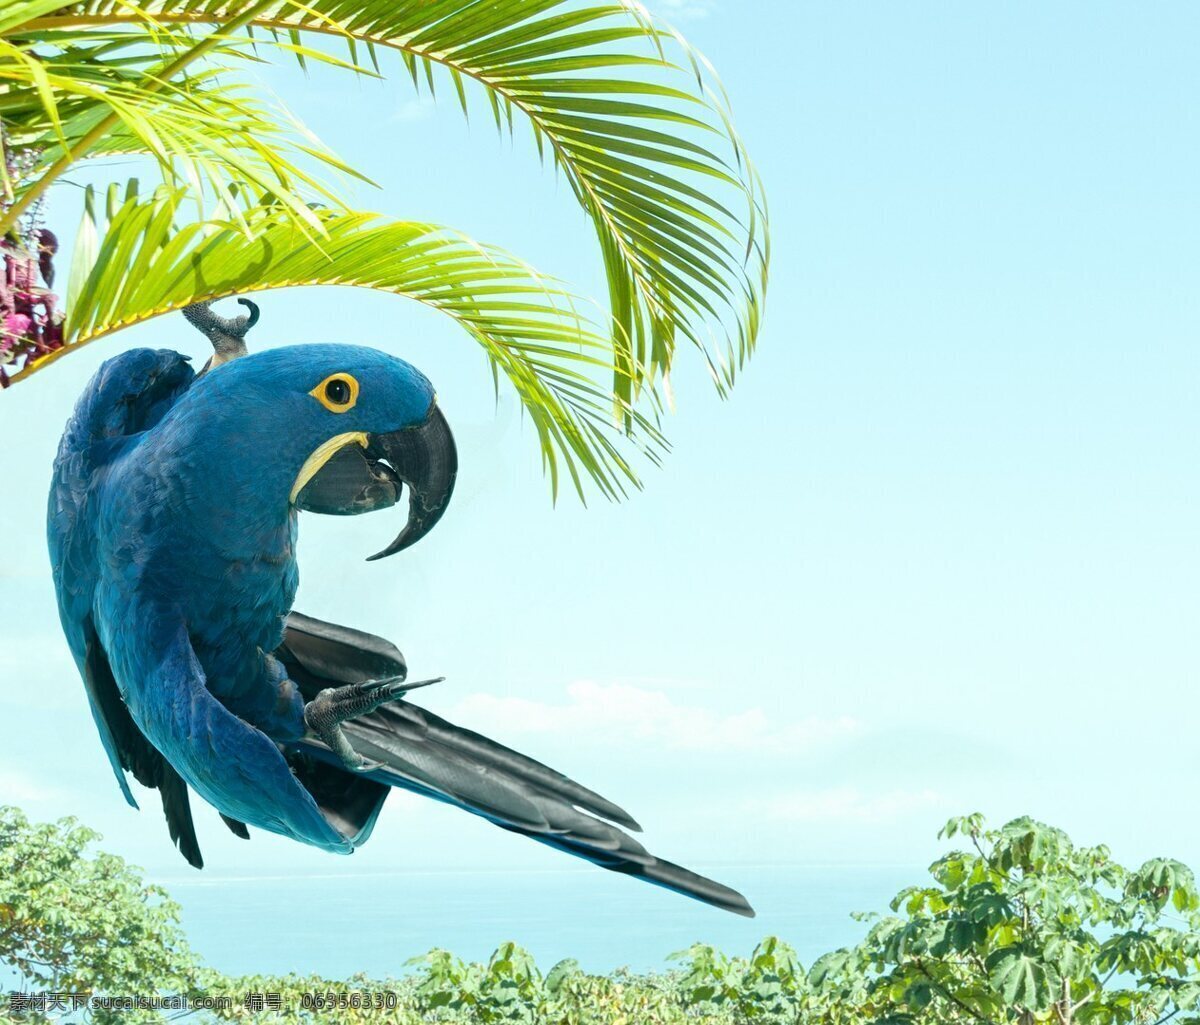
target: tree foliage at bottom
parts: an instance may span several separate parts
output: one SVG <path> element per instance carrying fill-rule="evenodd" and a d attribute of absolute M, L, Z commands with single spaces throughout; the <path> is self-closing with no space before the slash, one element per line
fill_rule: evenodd
<path fill-rule="evenodd" d="M 138 1022 L 180 1019 L 299 1023 L 527 1023 L 531 1025 L 741 1025 L 973 1025 L 1200 1025 L 1200 898 L 1191 869 L 1171 859 L 1152 859 L 1133 871 L 1114 862 L 1107 847 L 1076 847 L 1062 831 L 1024 817 L 990 830 L 978 814 L 950 820 L 940 836 L 966 842 L 931 865 L 929 881 L 900 892 L 887 915 L 859 915 L 869 926 L 859 945 L 823 955 L 807 971 L 786 941 L 769 936 L 747 957 L 732 957 L 701 943 L 671 956 L 677 966 L 661 973 L 592 975 L 568 959 L 543 972 L 516 943 L 502 943 L 486 964 L 465 962 L 448 951 L 434 950 L 407 963 L 410 970 L 397 979 L 226 976 L 205 967 L 188 947 L 179 923 L 179 907 L 119 857 L 89 850 L 98 836 L 68 818 L 56 824 L 32 824 L 18 809 L 0 809 L 0 967 L 20 977 L 20 990 L 0 1008 L 0 1020 Z M 192 1010 L 90 1010 L 72 1015 L 21 1003 L 21 994 L 50 991 L 93 995 L 156 994 L 186 998 Z"/>

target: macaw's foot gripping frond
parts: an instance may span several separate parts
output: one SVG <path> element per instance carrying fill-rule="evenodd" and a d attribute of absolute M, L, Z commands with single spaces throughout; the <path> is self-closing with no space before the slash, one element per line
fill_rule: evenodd
<path fill-rule="evenodd" d="M 389 702 L 402 700 L 408 691 L 443 681 L 443 677 L 405 684 L 402 676 L 398 676 L 323 689 L 304 708 L 304 722 L 316 737 L 337 754 L 346 768 L 352 771 L 363 772 L 378 768 L 381 764 L 367 761 L 351 745 L 342 729 L 343 722 L 371 713 Z"/>
<path fill-rule="evenodd" d="M 239 297 L 238 302 L 249 310 L 249 315 L 243 315 L 233 318 L 226 318 L 217 314 L 210 308 L 211 300 L 189 304 L 181 310 L 186 319 L 210 340 L 214 348 L 214 354 L 200 373 L 247 354 L 245 337 L 249 330 L 254 327 L 260 317 L 260 310 L 253 301 Z"/>
<path fill-rule="evenodd" d="M 621 828 L 640 832 L 640 825 L 622 808 L 543 764 L 472 731 L 461 728 L 390 693 L 407 672 L 401 652 L 382 639 L 292 613 L 283 644 L 275 653 L 307 700 L 306 719 L 322 720 L 322 696 L 328 695 L 331 707 L 351 711 L 339 721 L 330 741 L 310 738 L 294 746 L 289 759 L 327 817 L 335 816 L 365 837 L 388 787 L 408 790 L 465 809 L 503 828 L 606 868 L 640 878 L 740 915 L 753 916 L 754 912 L 741 893 L 653 855 Z M 329 683 L 361 683 L 381 674 L 382 666 L 396 678 L 389 684 L 356 690 L 354 685 L 329 689 Z M 347 765 L 354 769 L 355 801 L 339 797 Z"/>

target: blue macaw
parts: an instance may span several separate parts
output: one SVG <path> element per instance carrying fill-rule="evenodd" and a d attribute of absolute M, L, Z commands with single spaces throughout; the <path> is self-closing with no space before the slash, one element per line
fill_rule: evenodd
<path fill-rule="evenodd" d="M 192 866 L 203 866 L 189 805 L 189 787 L 215 807 L 230 829 L 244 838 L 253 825 L 335 853 L 348 853 L 367 840 L 390 788 L 398 787 L 450 803 L 555 848 L 743 915 L 754 912 L 736 891 L 652 855 L 622 829 L 641 829 L 623 809 L 538 762 L 411 704 L 406 693 L 434 681 L 408 682 L 401 652 L 382 638 L 305 617 L 291 609 L 298 583 L 296 552 L 298 510 L 343 515 L 388 508 L 410 489 L 407 525 L 378 558 L 407 548 L 434 527 L 450 499 L 457 470 L 455 443 L 429 381 L 409 363 L 366 347 L 314 343 L 246 355 L 242 338 L 258 314 L 251 315 L 226 320 L 199 304 L 185 312 L 213 341 L 215 354 L 198 376 L 178 352 L 142 348 L 107 361 L 84 391 L 67 426 L 55 461 L 48 516 L 49 543 L 61 620 L 112 768 L 128 803 L 137 807 L 124 773 L 159 792 L 172 839 Z"/>

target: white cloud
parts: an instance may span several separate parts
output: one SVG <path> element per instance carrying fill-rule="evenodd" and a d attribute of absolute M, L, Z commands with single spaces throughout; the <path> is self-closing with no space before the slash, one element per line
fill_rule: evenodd
<path fill-rule="evenodd" d="M 758 708 L 731 713 L 680 704 L 666 693 L 626 684 L 583 681 L 568 685 L 566 704 L 553 704 L 521 698 L 477 694 L 464 698 L 448 717 L 466 727 L 485 730 L 502 741 L 515 735 L 552 734 L 571 736 L 587 742 L 658 744 L 668 749 L 713 752 L 746 751 L 796 753 L 802 749 L 835 741 L 860 732 L 860 723 L 851 717 L 825 718 L 810 717 L 786 723 Z"/>
<path fill-rule="evenodd" d="M 918 812 L 944 805 L 946 801 L 942 795 L 930 789 L 916 791 L 894 790 L 876 794 L 867 794 L 854 787 L 840 787 L 823 790 L 799 791 L 751 799 L 744 805 L 746 811 L 769 820 L 793 823 L 827 823 L 831 822 L 873 824 L 893 821 Z"/>
<path fill-rule="evenodd" d="M 19 804 L 53 799 L 61 795 L 57 792 L 40 784 L 24 773 L 0 769 L 0 804 Z"/>

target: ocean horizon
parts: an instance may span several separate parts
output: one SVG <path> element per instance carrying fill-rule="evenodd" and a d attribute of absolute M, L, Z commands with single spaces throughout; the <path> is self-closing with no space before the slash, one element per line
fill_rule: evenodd
<path fill-rule="evenodd" d="M 544 972 L 562 958 L 576 958 L 586 972 L 607 973 L 624 966 L 636 972 L 668 970 L 668 955 L 698 942 L 710 943 L 730 955 L 747 955 L 762 937 L 775 934 L 794 946 L 806 967 L 823 953 L 858 942 L 869 926 L 850 917 L 854 911 L 886 912 L 888 901 L 901 889 L 925 877 L 924 866 L 747 865 L 698 865 L 699 870 L 741 889 L 758 911 L 754 920 L 737 916 L 643 883 L 587 868 L 537 871 L 424 869 L 362 875 L 345 874 L 208 876 L 202 879 L 151 877 L 178 901 L 188 942 L 209 966 L 229 974 L 316 974 L 332 981 L 360 973 L 374 978 L 397 977 L 413 970 L 405 961 L 441 947 L 467 960 L 485 960 L 500 943 L 512 940 L 531 952 Z"/>

